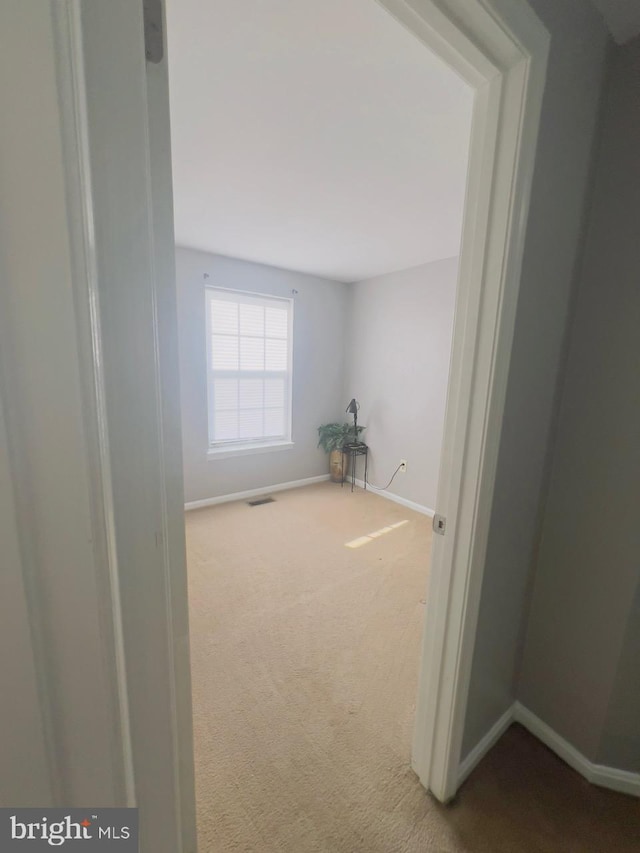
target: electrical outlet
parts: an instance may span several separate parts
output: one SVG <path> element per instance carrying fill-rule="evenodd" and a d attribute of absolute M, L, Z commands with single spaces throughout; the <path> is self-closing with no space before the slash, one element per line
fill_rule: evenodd
<path fill-rule="evenodd" d="M 406 473 L 407 469 L 407 461 L 403 459 L 401 460 L 400 461 L 400 466 L 399 471 L 403 473 Z"/>

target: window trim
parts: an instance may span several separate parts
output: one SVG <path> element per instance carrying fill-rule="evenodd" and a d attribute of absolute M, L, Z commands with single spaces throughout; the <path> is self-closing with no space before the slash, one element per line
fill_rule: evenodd
<path fill-rule="evenodd" d="M 259 442 L 256 440 L 245 444 L 245 446 L 227 444 L 227 446 L 209 446 L 206 454 L 208 461 L 214 461 L 234 457 L 259 454 L 276 451 L 284 451 L 292 449 L 295 445 L 295 442 L 288 440 L 276 440 L 272 442 Z"/>
<path fill-rule="evenodd" d="M 292 435 L 293 423 L 292 409 L 293 393 L 293 338 L 294 298 L 264 293 L 221 287 L 208 283 L 204 288 L 205 304 L 206 368 L 206 382 L 207 456 L 209 460 L 217 458 L 246 455 L 274 450 L 283 450 L 294 446 Z M 288 386 L 287 404 L 285 408 L 285 430 L 283 435 L 268 439 L 263 438 L 211 441 L 211 422 L 212 369 L 210 303 L 211 293 L 221 293 L 231 302 L 237 301 L 233 298 L 245 296 L 257 300 L 262 300 L 266 303 L 273 302 L 287 303 L 288 320 L 287 335 L 287 366 L 286 375 Z M 246 371 L 247 377 L 253 373 L 262 377 L 270 372 L 271 371 Z M 229 371 L 234 374 L 240 371 Z"/>

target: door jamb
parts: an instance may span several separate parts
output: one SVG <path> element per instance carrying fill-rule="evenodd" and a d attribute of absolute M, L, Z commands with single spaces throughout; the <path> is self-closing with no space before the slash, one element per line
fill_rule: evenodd
<path fill-rule="evenodd" d="M 508 3 L 501 0 L 377 0 L 475 89 L 475 97 L 450 372 L 436 511 L 447 518 L 446 536 L 434 536 L 420 668 L 412 763 L 423 785 L 444 803 L 457 793 L 462 744 L 503 415 L 539 123 L 550 36 L 524 0 Z"/>

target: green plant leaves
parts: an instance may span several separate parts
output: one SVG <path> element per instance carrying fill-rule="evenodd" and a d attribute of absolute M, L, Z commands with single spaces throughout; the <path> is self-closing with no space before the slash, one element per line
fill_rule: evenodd
<path fill-rule="evenodd" d="M 342 449 L 344 444 L 354 440 L 354 429 L 353 424 L 346 423 L 334 423 L 324 424 L 318 427 L 318 433 L 319 437 L 318 446 L 328 453 L 333 451 Z M 359 425 L 357 429 L 358 435 L 366 428 Z"/>

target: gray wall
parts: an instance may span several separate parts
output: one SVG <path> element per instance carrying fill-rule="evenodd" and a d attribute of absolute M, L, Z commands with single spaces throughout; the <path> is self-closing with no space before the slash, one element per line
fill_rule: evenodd
<path fill-rule="evenodd" d="M 640 197 L 640 43 L 640 39 L 615 51 L 608 86 L 601 147 L 598 155 L 593 204 L 576 308 L 549 493 L 533 594 L 519 694 L 524 703 L 591 760 L 629 770 L 640 771 Z"/>
<path fill-rule="evenodd" d="M 176 260 L 179 323 L 185 501 L 194 501 L 324 474 L 329 469 L 326 455 L 317 448 L 317 426 L 325 421 L 349 419 L 344 410 L 353 395 L 361 402 L 360 422 L 367 425 L 366 438 L 371 447 L 370 480 L 385 486 L 402 456 L 409 461 L 406 475 L 397 474 L 390 491 L 426 507 L 435 507 L 455 299 L 457 259 L 448 259 L 408 270 L 349 285 L 271 267 L 177 247 Z M 294 329 L 293 448 L 245 456 L 208 457 L 205 354 L 204 284 L 288 297 L 295 288 Z"/>
<path fill-rule="evenodd" d="M 552 36 L 523 266 L 500 452 L 463 747 L 463 756 L 473 747 L 514 700 L 530 591 L 530 578 L 539 531 L 541 499 L 546 491 L 548 448 L 553 439 L 558 383 L 565 358 L 565 332 L 580 249 L 594 141 L 609 41 L 609 37 L 599 16 L 586 0 L 528 0 Z"/>
<path fill-rule="evenodd" d="M 303 274 L 182 248 L 176 248 L 176 274 L 178 293 L 178 304 L 185 501 L 189 502 L 324 474 L 328 472 L 328 458 L 317 446 L 317 428 L 321 423 L 342 418 L 347 404 L 343 398 L 343 369 L 348 285 Z M 245 456 L 208 458 L 204 292 L 206 272 L 209 276 L 205 283 L 228 288 L 288 297 L 297 289 L 294 299 L 293 448 Z"/>
<path fill-rule="evenodd" d="M 370 447 L 369 478 L 376 485 L 385 486 L 402 458 L 407 459 L 407 472 L 398 474 L 389 488 L 390 492 L 429 508 L 435 508 L 446 399 L 458 266 L 457 258 L 451 258 L 402 271 L 351 284 L 345 391 L 343 397 L 347 400 L 354 396 L 362 403 L 358 421 L 367 426 L 364 438 Z"/>

